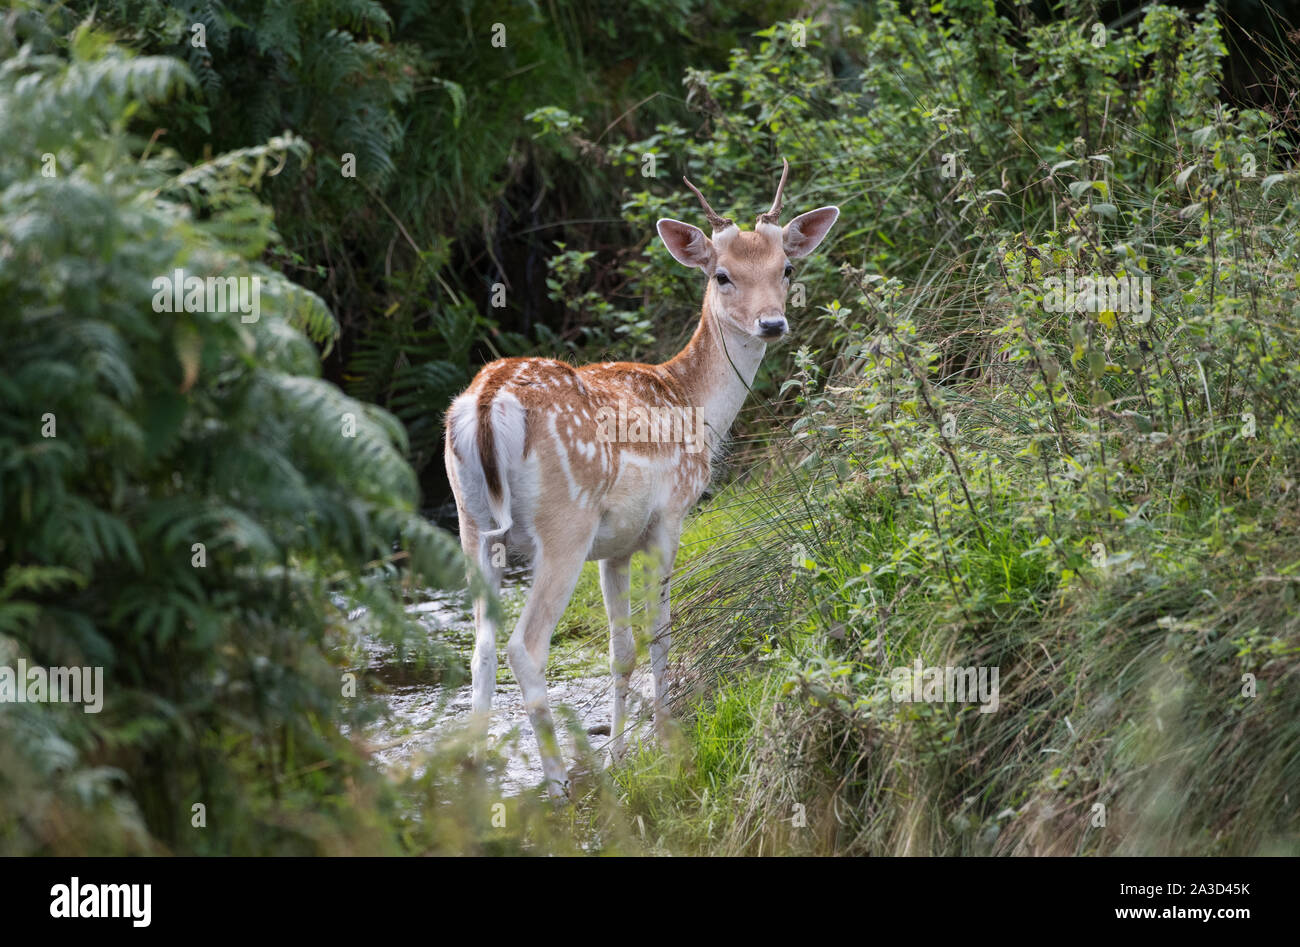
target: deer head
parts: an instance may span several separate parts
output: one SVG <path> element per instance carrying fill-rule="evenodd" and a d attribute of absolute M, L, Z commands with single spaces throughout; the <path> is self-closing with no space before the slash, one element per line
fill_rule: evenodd
<path fill-rule="evenodd" d="M 758 214 L 753 231 L 743 231 L 730 219 L 719 216 L 689 180 L 683 179 L 699 200 L 713 232 L 709 237 L 697 226 L 668 218 L 658 220 L 657 231 L 672 256 L 682 265 L 701 268 L 709 279 L 704 302 L 705 313 L 712 313 L 722 326 L 767 342 L 779 340 L 790 329 L 784 308 L 794 270 L 791 261 L 809 255 L 822 241 L 840 214 L 836 206 L 827 206 L 799 215 L 782 227 L 779 222 L 789 165 L 783 158 L 783 172 L 770 210 Z"/>

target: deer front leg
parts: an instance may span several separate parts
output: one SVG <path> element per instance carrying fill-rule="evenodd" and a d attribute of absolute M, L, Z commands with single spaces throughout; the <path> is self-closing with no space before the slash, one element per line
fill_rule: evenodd
<path fill-rule="evenodd" d="M 524 703 L 537 741 L 548 791 L 554 797 L 561 798 L 567 795 L 568 781 L 548 702 L 544 673 L 552 634 L 572 595 L 582 568 L 594 529 L 594 522 L 584 538 L 539 544 L 535 559 L 533 584 L 518 623 L 507 645 L 507 659 L 521 689 Z"/>
<path fill-rule="evenodd" d="M 667 682 L 666 677 L 669 651 L 671 644 L 671 578 L 680 539 L 681 521 L 662 524 L 655 532 L 648 546 L 647 579 L 647 610 L 650 615 L 650 652 L 653 680 L 654 721 L 657 734 L 662 738 L 669 719 L 667 704 Z"/>
<path fill-rule="evenodd" d="M 613 683 L 613 703 L 610 734 L 612 755 L 616 760 L 623 755 L 625 747 L 625 708 L 630 678 L 636 659 L 636 648 L 630 620 L 629 575 L 630 558 L 600 560 L 599 564 L 601 587 L 610 629 L 610 664 Z"/>

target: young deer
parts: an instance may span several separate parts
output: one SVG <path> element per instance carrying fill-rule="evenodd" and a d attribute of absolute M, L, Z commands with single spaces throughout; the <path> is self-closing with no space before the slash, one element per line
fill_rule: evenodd
<path fill-rule="evenodd" d="M 686 348 L 664 364 L 608 362 L 577 367 L 548 358 L 508 358 L 487 364 L 447 411 L 446 464 L 457 507 L 462 547 L 494 588 L 499 587 L 506 553 L 532 556 L 533 586 L 505 650 L 538 741 L 547 787 L 557 797 L 567 793 L 567 781 L 548 704 L 544 673 L 553 631 L 568 604 L 585 561 L 596 560 L 611 634 L 610 659 L 614 690 L 611 736 L 614 755 L 623 752 L 624 707 L 636 654 L 630 618 L 629 563 L 636 551 L 647 552 L 660 587 L 650 603 L 654 719 L 660 734 L 666 721 L 665 678 L 669 645 L 671 575 L 685 517 L 710 481 L 712 461 L 744 400 L 766 347 L 788 332 L 785 303 L 792 273 L 791 261 L 816 249 L 840 214 L 832 205 L 800 215 L 782 228 L 779 221 L 789 162 L 785 162 L 773 204 L 747 233 L 717 214 L 688 180 L 712 228 L 711 238 L 690 224 L 667 218 L 657 221 L 657 231 L 674 260 L 704 272 L 708 279 L 698 326 Z M 475 604 L 476 643 L 472 660 L 472 709 L 478 722 L 489 717 L 497 670 L 497 630 L 481 600 Z"/>

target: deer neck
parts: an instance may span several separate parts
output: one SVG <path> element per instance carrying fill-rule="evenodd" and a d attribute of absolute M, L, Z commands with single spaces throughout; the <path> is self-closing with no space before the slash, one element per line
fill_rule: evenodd
<path fill-rule="evenodd" d="M 710 451 L 714 454 L 724 441 L 748 393 L 766 348 L 764 341 L 730 326 L 714 315 L 707 292 L 699 324 L 685 348 L 672 359 L 661 366 L 682 389 L 690 405 L 700 411 Z"/>

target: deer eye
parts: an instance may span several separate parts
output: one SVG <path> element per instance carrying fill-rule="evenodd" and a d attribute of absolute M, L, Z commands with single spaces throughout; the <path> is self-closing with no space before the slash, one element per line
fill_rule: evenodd
<path fill-rule="evenodd" d="M 715 276 L 717 283 L 724 286 L 731 283 L 729 276 L 723 272 L 717 272 Z"/>
<path fill-rule="evenodd" d="M 784 271 L 784 278 L 788 279 L 792 278 L 794 271 L 792 264 L 786 263 Z"/>

